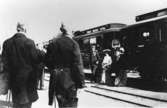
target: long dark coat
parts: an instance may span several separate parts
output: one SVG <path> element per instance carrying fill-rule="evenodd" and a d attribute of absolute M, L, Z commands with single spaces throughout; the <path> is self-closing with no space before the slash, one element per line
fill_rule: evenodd
<path fill-rule="evenodd" d="M 65 83 L 64 87 L 65 86 L 71 85 L 68 83 L 72 82 L 69 80 L 72 79 L 74 83 L 76 88 L 82 88 L 84 83 L 83 62 L 82 64 L 82 62 L 79 45 L 73 40 L 70 38 L 66 36 L 61 36 L 61 37 L 53 39 L 50 44 L 49 44 L 47 48 L 46 59 L 46 64 L 48 67 L 48 68 L 52 70 L 57 67 L 68 67 L 71 71 L 69 76 L 72 78 L 64 78 L 66 83 Z M 52 73 L 51 75 L 50 81 L 49 94 L 49 104 L 51 105 L 53 101 L 54 91 L 55 93 L 54 89 L 55 85 L 54 84 Z M 60 92 L 64 91 L 64 89 L 60 90 L 62 88 L 61 86 L 56 88 L 60 89 L 56 92 Z M 59 86 L 58 84 L 57 86 Z M 68 80 L 70 81 L 67 81 Z"/>
<path fill-rule="evenodd" d="M 43 72 L 43 70 L 44 66 L 45 68 L 44 62 L 45 56 L 45 52 L 39 49 L 37 49 L 39 61 L 39 63 L 37 67 L 37 72 L 38 70 L 37 76 L 39 80 L 42 76 Z"/>
<path fill-rule="evenodd" d="M 5 71 L 9 73 L 10 88 L 12 92 L 13 102 L 19 104 L 25 104 L 27 103 L 36 101 L 38 99 L 37 88 L 37 73 L 36 68 L 39 60 L 37 50 L 34 43 L 31 39 L 29 39 L 22 33 L 16 33 L 14 36 L 4 42 L 3 47 L 2 55 L 4 64 Z"/>

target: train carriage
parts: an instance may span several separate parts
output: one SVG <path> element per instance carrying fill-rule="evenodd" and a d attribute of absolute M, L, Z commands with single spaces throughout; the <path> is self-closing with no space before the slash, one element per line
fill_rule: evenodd
<path fill-rule="evenodd" d="M 91 68 L 92 60 L 91 56 L 92 54 L 92 50 L 93 46 L 100 54 L 104 49 L 111 49 L 113 39 L 114 40 L 120 40 L 121 38 L 120 32 L 121 28 L 125 27 L 126 25 L 127 24 L 117 23 L 110 23 L 112 24 L 108 24 L 100 26 L 85 30 L 81 31 L 78 31 L 74 33 L 74 39 L 79 43 L 83 59 L 84 63 L 84 67 L 87 68 Z M 121 44 L 119 43 L 117 44 L 113 44 L 116 45 Z"/>
<path fill-rule="evenodd" d="M 136 17 L 137 21 L 135 24 L 129 25 L 121 30 L 126 52 L 129 67 L 136 67 L 140 73 L 141 77 L 141 78 L 153 81 L 162 81 L 166 80 L 167 76 L 167 17 L 166 12 L 167 14 L 167 9 L 162 9 L 164 10 L 161 10 L 142 15 L 140 15 Z"/>
<path fill-rule="evenodd" d="M 137 70 L 140 74 L 141 78 L 144 79 L 157 82 L 166 81 L 167 79 L 167 9 L 164 9 L 160 10 L 148 13 L 142 15 L 136 16 L 136 23 L 129 25 L 122 24 L 118 23 L 114 23 L 101 26 L 77 32 L 75 32 L 75 36 L 74 39 L 79 43 L 83 57 L 85 67 L 90 68 L 92 62 L 91 59 L 92 51 L 92 47 L 95 46 L 99 52 L 102 50 L 106 49 L 110 49 L 113 44 L 112 44 L 114 39 L 119 40 L 119 41 L 123 46 L 125 50 L 124 56 L 121 58 L 126 62 L 126 66 L 122 66 L 129 70 L 133 69 Z"/>

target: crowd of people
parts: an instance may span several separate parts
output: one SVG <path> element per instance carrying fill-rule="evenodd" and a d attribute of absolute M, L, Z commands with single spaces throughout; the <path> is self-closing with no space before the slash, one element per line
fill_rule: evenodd
<path fill-rule="evenodd" d="M 97 46 L 92 46 L 91 63 L 91 68 L 92 74 L 91 81 L 94 82 L 109 85 L 109 86 L 114 85 L 121 85 L 121 84 L 122 82 L 124 83 L 126 79 L 126 74 L 123 69 L 123 68 L 120 67 L 121 63 L 123 63 L 127 62 L 124 59 L 124 53 L 125 51 L 123 47 L 119 44 L 114 46 L 113 45 L 108 49 L 100 50 L 96 48 L 95 47 Z M 122 77 L 124 81 L 122 81 L 121 82 Z M 126 85 L 124 84 L 122 84 L 122 85 Z M 116 76 L 111 76 L 114 75 Z M 125 64 L 121 64 L 123 65 Z"/>
<path fill-rule="evenodd" d="M 59 108 L 76 108 L 78 100 L 77 95 L 77 90 L 83 88 L 85 83 L 84 82 L 83 64 L 82 62 L 79 45 L 70 37 L 66 28 L 62 23 L 60 30 L 61 33 L 55 38 L 50 41 L 46 49 L 46 53 L 36 47 L 36 45 L 33 40 L 29 39 L 26 34 L 26 29 L 24 24 L 18 23 L 17 26 L 17 32 L 12 37 L 8 39 L 3 43 L 2 50 L 2 54 L 0 58 L 1 62 L 0 65 L 0 69 L 1 73 L 6 73 L 8 82 L 7 81 L 8 86 L 8 90 L 10 90 L 12 95 L 13 108 L 31 108 L 33 102 L 35 102 L 38 98 L 38 94 L 37 89 L 43 89 L 44 85 L 43 81 L 44 73 L 44 67 L 47 67 L 50 73 L 49 90 L 48 94 L 49 98 L 48 104 L 51 105 L 55 102 L 55 98 L 57 98 Z"/>
<path fill-rule="evenodd" d="M 0 77 L 2 73 L 6 73 L 7 79 L 8 89 L 6 89 L 11 91 L 13 106 L 15 108 L 31 108 L 33 102 L 35 102 L 38 98 L 38 94 L 37 90 L 40 89 L 40 90 L 44 89 L 44 84 L 45 68 L 50 73 L 49 88 L 48 97 L 49 95 L 49 100 L 48 104 L 51 105 L 55 102 L 55 97 L 58 102 L 59 108 L 63 108 L 68 107 L 76 108 L 78 100 L 77 95 L 77 89 L 83 88 L 85 83 L 84 82 L 85 77 L 83 70 L 83 63 L 81 55 L 79 46 L 76 41 L 71 38 L 68 33 L 65 26 L 62 24 L 60 28 L 60 32 L 56 37 L 49 41 L 48 45 L 44 47 L 46 51 L 39 49 L 37 44 L 26 36 L 26 29 L 24 24 L 17 23 L 17 32 L 10 38 L 6 40 L 3 44 L 2 49 L 2 53 L 0 57 Z M 91 46 L 92 50 L 90 58 L 91 60 L 91 68 L 92 74 L 91 81 L 93 82 L 100 83 L 108 85 L 121 85 L 121 79 L 126 80 L 126 77 L 124 73 L 121 69 L 121 63 L 126 61 L 121 59 L 124 54 L 124 48 L 120 46 L 120 44 L 116 45 L 112 45 L 110 49 L 105 49 L 103 50 L 99 48 L 98 44 Z M 112 77 L 112 73 L 116 74 L 115 78 Z M 8 93 L 7 91 L 3 93 Z"/>

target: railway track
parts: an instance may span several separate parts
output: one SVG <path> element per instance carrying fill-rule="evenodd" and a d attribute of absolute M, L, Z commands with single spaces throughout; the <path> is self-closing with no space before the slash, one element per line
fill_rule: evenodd
<path fill-rule="evenodd" d="M 141 90 L 128 87 L 110 87 L 103 85 L 92 85 L 84 90 L 86 91 L 86 92 L 101 96 L 112 99 L 117 100 L 123 102 L 124 102 L 135 105 L 139 107 L 155 107 L 164 106 L 162 107 L 166 106 L 167 108 L 167 93 L 163 93 L 150 91 Z"/>

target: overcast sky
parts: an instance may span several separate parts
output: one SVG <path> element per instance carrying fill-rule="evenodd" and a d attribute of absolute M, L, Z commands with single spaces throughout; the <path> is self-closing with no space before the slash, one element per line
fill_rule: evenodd
<path fill-rule="evenodd" d="M 81 30 L 109 23 L 116 23 L 114 22 L 121 23 L 130 24 L 135 22 L 135 16 L 141 14 L 152 11 L 164 8 L 167 8 L 167 0 L 0 0 L 0 45 L 6 39 L 12 36 L 16 31 L 16 26 L 17 22 L 23 22 L 27 27 L 27 36 L 34 40 L 35 42 L 39 42 L 46 41 L 56 35 L 59 29 L 58 30 L 62 21 L 68 28 L 71 31 Z"/>

